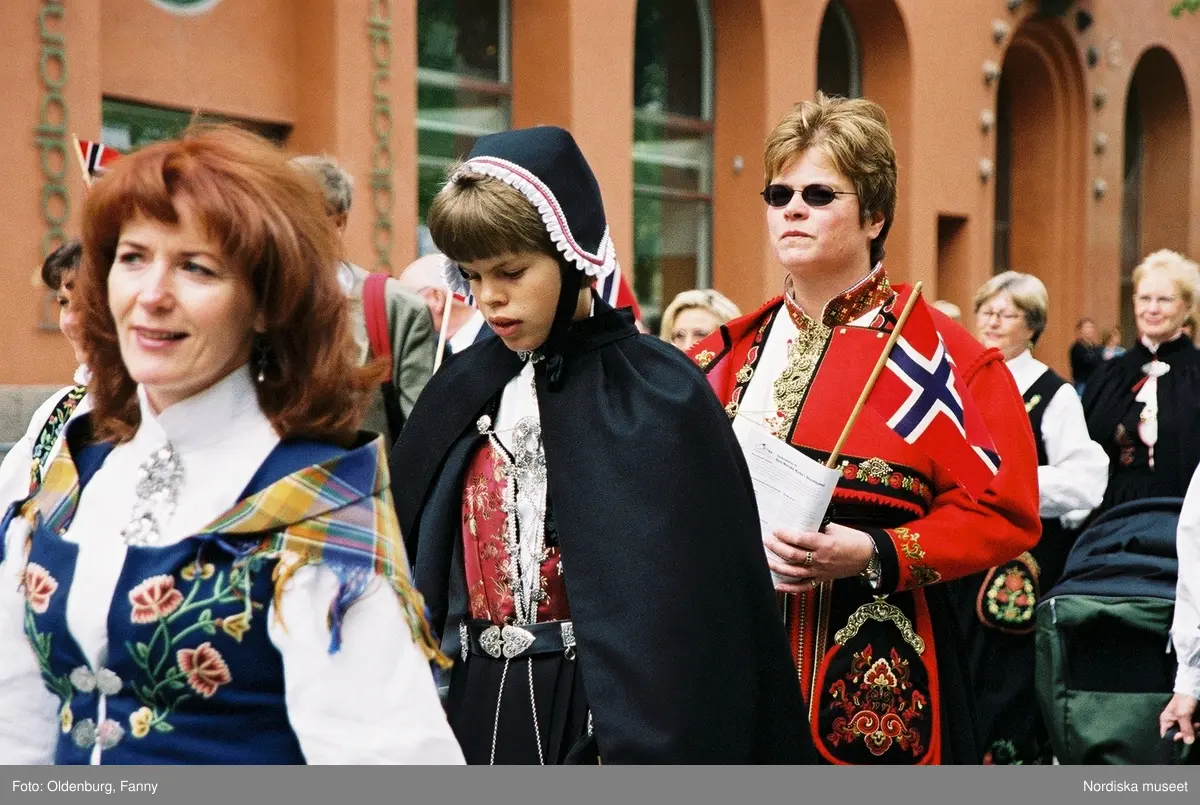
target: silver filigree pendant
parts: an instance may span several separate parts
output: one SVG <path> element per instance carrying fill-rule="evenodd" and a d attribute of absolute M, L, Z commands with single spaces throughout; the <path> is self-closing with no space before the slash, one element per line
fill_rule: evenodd
<path fill-rule="evenodd" d="M 145 546 L 157 544 L 162 539 L 162 529 L 173 515 L 179 490 L 183 477 L 183 466 L 173 447 L 168 443 L 151 454 L 138 468 L 135 489 L 136 498 L 129 523 L 121 530 L 122 539 L 130 546 Z"/>
<path fill-rule="evenodd" d="M 545 482 L 546 468 L 542 443 L 542 435 L 539 421 L 531 416 L 518 421 L 513 433 L 513 445 L 514 463 L 518 472 L 529 474 L 535 482 Z"/>

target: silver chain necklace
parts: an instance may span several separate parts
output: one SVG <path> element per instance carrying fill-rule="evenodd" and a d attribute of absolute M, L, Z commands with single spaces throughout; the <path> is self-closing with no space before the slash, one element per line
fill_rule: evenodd
<path fill-rule="evenodd" d="M 539 417 L 535 415 L 521 418 L 512 432 L 512 455 L 500 442 L 490 416 L 484 414 L 477 422 L 477 430 L 489 439 L 498 458 L 505 463 L 507 479 L 501 510 L 505 512 L 504 541 L 508 558 L 505 568 L 513 598 L 516 626 L 537 623 L 537 605 L 547 597 L 541 586 L 541 568 L 549 554 L 545 544 L 545 522 L 547 503 L 547 471 Z M 536 745 L 540 764 L 545 765 L 534 687 L 532 660 L 527 658 L 528 681 Z M 506 657 L 495 712 L 490 763 L 494 765 L 497 745 L 500 709 L 511 658 Z M 521 503 L 527 507 L 533 514 L 522 526 L 519 510 Z M 534 406 L 537 406 L 536 383 L 531 379 Z"/>

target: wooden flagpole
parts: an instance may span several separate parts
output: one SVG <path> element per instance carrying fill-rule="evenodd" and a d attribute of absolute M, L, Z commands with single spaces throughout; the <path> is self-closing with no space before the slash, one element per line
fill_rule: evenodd
<path fill-rule="evenodd" d="M 908 318 L 921 294 L 922 282 L 917 282 L 914 286 L 913 291 L 901 313 L 891 334 L 847 422 L 826 463 L 827 468 L 835 468 L 841 452 L 857 419 L 883 370 Z"/>
<path fill-rule="evenodd" d="M 81 170 L 85 186 L 90 189 L 92 182 L 92 178 L 88 170 L 87 165 L 82 152 L 81 144 L 76 134 L 72 132 L 72 137 L 74 152 Z"/>
<path fill-rule="evenodd" d="M 448 332 L 451 310 L 454 300 L 453 291 L 449 288 L 445 288 L 446 299 L 443 310 L 442 318 L 439 330 L 439 340 L 435 358 L 434 371 L 438 370 L 443 360 L 446 345 L 448 341 Z"/>

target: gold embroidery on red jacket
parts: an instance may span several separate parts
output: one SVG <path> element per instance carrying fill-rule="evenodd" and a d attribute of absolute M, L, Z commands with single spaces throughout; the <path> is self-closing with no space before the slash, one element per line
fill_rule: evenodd
<path fill-rule="evenodd" d="M 920 535 L 903 526 L 892 530 L 893 537 L 899 541 L 899 554 L 909 562 L 906 568 L 911 580 L 909 584 L 900 584 L 900 589 L 908 589 L 925 586 L 939 582 L 942 577 L 939 571 L 930 565 L 921 561 L 927 555 L 919 543 Z"/>

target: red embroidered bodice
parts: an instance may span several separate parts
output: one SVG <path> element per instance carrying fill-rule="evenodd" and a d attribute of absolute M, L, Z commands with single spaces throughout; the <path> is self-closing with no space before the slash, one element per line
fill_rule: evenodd
<path fill-rule="evenodd" d="M 475 451 L 468 465 L 464 483 L 462 501 L 462 529 L 464 548 L 464 564 L 469 600 L 470 618 L 499 624 L 513 622 L 514 604 L 508 572 L 509 555 L 505 545 L 505 529 L 508 516 L 503 509 L 508 480 L 506 462 L 486 440 Z M 543 596 L 537 607 L 537 622 L 570 619 L 559 549 L 554 545 L 548 549 L 548 555 L 541 567 L 541 589 Z"/>

